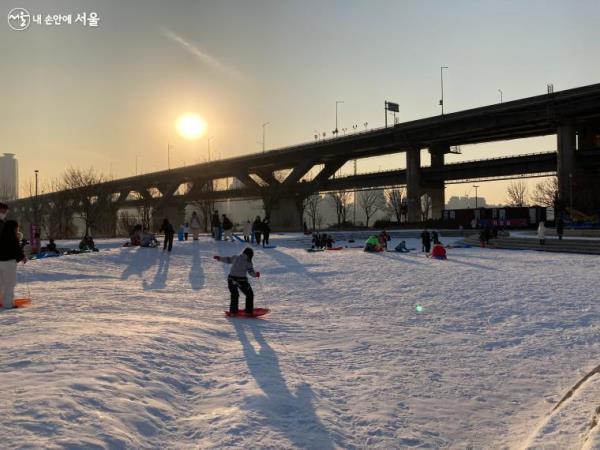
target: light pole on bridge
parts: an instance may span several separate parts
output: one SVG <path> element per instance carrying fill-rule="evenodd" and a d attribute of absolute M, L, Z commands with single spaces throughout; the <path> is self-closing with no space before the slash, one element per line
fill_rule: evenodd
<path fill-rule="evenodd" d="M 441 98 L 439 102 L 439 104 L 441 107 L 441 114 L 444 115 L 444 93 L 443 74 L 443 69 L 447 69 L 449 67 L 445 66 L 440 66 L 440 70 L 441 90 Z"/>
<path fill-rule="evenodd" d="M 475 209 L 479 208 L 478 207 L 478 189 L 479 185 L 473 185 L 473 186 L 475 189 Z"/>
<path fill-rule="evenodd" d="M 335 134 L 337 138 L 338 130 L 338 104 L 344 103 L 344 101 L 336 101 L 336 119 Z"/>
<path fill-rule="evenodd" d="M 503 91 L 500 89 L 498 89 L 498 91 L 500 94 L 500 103 L 503 103 Z"/>
<path fill-rule="evenodd" d="M 265 153 L 265 127 L 271 122 L 267 122 L 262 124 L 263 135 L 262 144 L 263 148 L 263 153 Z"/>

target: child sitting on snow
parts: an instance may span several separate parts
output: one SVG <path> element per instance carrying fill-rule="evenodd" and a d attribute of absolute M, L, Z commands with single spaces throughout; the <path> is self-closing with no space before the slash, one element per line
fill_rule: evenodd
<path fill-rule="evenodd" d="M 228 277 L 228 287 L 231 295 L 230 306 L 230 312 L 234 314 L 238 313 L 239 305 L 239 289 L 246 296 L 245 315 L 252 315 L 254 310 L 253 305 L 254 294 L 251 286 L 247 279 L 247 273 L 256 278 L 260 278 L 260 272 L 255 272 L 252 264 L 253 252 L 252 248 L 247 248 L 239 255 L 226 257 L 215 255 L 214 259 L 228 264 L 232 264 Z"/>
<path fill-rule="evenodd" d="M 406 253 L 410 251 L 411 250 L 407 249 L 406 244 L 404 240 L 403 240 L 395 247 L 395 251 L 397 252 Z"/>
<path fill-rule="evenodd" d="M 371 235 L 367 240 L 365 244 L 364 251 L 367 252 L 379 252 L 383 251 L 383 249 L 380 245 L 378 237 L 374 235 Z"/>
<path fill-rule="evenodd" d="M 431 257 L 437 259 L 443 259 L 443 260 L 447 259 L 445 247 L 444 249 L 443 245 L 439 242 L 435 244 L 434 245 L 432 249 L 431 256 Z"/>

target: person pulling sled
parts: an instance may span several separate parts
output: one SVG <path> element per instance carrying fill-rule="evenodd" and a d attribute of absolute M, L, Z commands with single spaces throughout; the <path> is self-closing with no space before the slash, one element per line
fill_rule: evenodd
<path fill-rule="evenodd" d="M 232 265 L 228 277 L 228 287 L 231 295 L 230 306 L 230 314 L 237 314 L 239 309 L 239 290 L 246 296 L 245 311 L 245 315 L 252 315 L 254 310 L 254 294 L 247 277 L 248 273 L 251 277 L 260 278 L 260 272 L 254 270 L 252 260 L 254 252 L 251 248 L 246 248 L 240 255 L 228 256 L 222 256 L 216 255 L 212 257 L 216 260 Z"/>

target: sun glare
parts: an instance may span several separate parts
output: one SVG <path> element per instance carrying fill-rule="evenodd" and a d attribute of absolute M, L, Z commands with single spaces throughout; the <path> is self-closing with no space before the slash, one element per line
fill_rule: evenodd
<path fill-rule="evenodd" d="M 187 139 L 192 140 L 196 139 L 203 135 L 206 129 L 206 122 L 199 116 L 195 114 L 187 114 L 178 118 L 176 123 L 176 127 L 179 134 L 183 137 Z"/>

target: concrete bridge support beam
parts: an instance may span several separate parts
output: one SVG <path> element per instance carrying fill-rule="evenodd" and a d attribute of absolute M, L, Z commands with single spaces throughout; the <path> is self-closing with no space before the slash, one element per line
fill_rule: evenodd
<path fill-rule="evenodd" d="M 559 126 L 557 130 L 557 166 L 558 188 L 558 198 L 561 209 L 570 205 L 573 199 L 571 198 L 574 185 L 576 185 L 575 161 L 576 153 L 576 134 L 575 129 L 571 124 Z"/>
<path fill-rule="evenodd" d="M 432 200 L 432 219 L 442 219 L 442 216 L 445 205 L 445 185 L 444 180 L 429 183 L 427 187 L 427 192 L 430 196 Z M 437 146 L 429 149 L 431 157 L 431 167 L 442 169 L 444 165 L 444 155 L 448 152 L 449 148 L 448 146 Z"/>
<path fill-rule="evenodd" d="M 265 199 L 265 208 L 267 216 L 269 217 L 271 229 L 274 231 L 297 231 L 302 229 L 302 221 L 300 204 L 301 200 L 293 196 L 283 196 L 270 201 L 268 205 Z"/>
<path fill-rule="evenodd" d="M 407 218 L 409 222 L 417 222 L 421 221 L 421 196 L 422 192 L 421 183 L 420 148 L 413 148 L 406 151 L 407 166 L 406 170 L 407 190 Z"/>
<path fill-rule="evenodd" d="M 179 227 L 185 220 L 185 202 L 178 202 L 176 203 L 168 203 L 159 205 L 152 210 L 152 226 L 154 231 L 158 231 L 164 219 L 167 218 L 177 232 Z"/>

